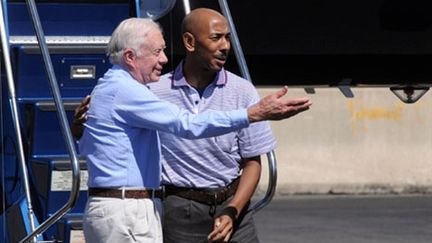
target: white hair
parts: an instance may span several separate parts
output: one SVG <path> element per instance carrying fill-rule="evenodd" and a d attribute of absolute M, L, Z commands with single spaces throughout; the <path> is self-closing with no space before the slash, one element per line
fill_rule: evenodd
<path fill-rule="evenodd" d="M 130 48 L 134 49 L 137 55 L 140 55 L 140 51 L 142 47 L 146 42 L 147 37 L 149 33 L 154 30 L 162 31 L 162 30 L 159 24 L 148 18 L 129 18 L 121 22 L 114 31 L 111 37 L 107 47 L 107 56 L 109 56 L 110 62 L 113 64 L 122 64 L 122 59 L 123 53 L 126 48 Z"/>

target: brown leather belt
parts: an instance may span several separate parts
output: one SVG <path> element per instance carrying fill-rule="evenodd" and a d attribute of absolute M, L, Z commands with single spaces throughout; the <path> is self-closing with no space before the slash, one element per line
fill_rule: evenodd
<path fill-rule="evenodd" d="M 89 196 L 100 197 L 124 198 L 142 199 L 145 198 L 154 198 L 152 197 L 162 198 L 162 191 L 160 190 L 141 190 L 125 189 L 124 192 L 124 196 L 123 194 L 123 190 L 119 189 L 99 188 L 89 188 L 88 191 Z"/>
<path fill-rule="evenodd" d="M 165 185 L 165 196 L 175 195 L 184 198 L 191 200 L 209 205 L 214 205 L 221 204 L 230 197 L 235 194 L 240 180 L 240 177 L 239 177 L 226 187 L 222 188 L 214 189 L 187 188 L 183 187 L 178 187 L 170 185 Z"/>

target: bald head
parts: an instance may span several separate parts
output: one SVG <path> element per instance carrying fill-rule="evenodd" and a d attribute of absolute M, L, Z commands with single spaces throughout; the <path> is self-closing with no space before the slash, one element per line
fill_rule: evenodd
<path fill-rule="evenodd" d="M 199 8 L 190 12 L 184 19 L 182 25 L 182 38 L 186 53 L 185 67 L 186 72 L 193 73 L 189 70 L 194 69 L 194 73 L 206 74 L 211 82 L 215 74 L 223 68 L 230 49 L 230 32 L 228 23 L 225 17 L 215 10 L 204 8 Z"/>
<path fill-rule="evenodd" d="M 212 22 L 219 21 L 225 23 L 227 22 L 225 17 L 218 12 L 214 10 L 206 8 L 198 8 L 193 10 L 190 13 L 184 17 L 182 24 L 182 34 L 186 33 L 184 32 L 189 32 L 193 34 L 198 34 L 208 30 L 209 26 Z"/>

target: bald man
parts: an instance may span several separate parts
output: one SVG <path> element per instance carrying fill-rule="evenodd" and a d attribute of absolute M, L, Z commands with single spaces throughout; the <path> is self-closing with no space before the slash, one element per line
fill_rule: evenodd
<path fill-rule="evenodd" d="M 241 130 L 217 137 L 194 140 L 188 140 L 166 133 L 160 133 L 163 157 L 162 183 L 165 187 L 163 231 L 165 243 L 183 243 L 214 241 L 239 242 L 249 243 L 258 241 L 257 235 L 251 212 L 248 211 L 249 203 L 259 181 L 261 170 L 260 155 L 275 149 L 275 140 L 267 122 L 261 122 Z M 251 83 L 223 68 L 230 49 L 230 31 L 225 17 L 213 10 L 200 8 L 194 10 L 183 19 L 182 26 L 182 38 L 186 51 L 186 57 L 177 67 L 174 72 L 161 76 L 160 82 L 150 84 L 150 89 L 160 98 L 195 113 L 199 113 L 209 110 L 230 110 L 248 107 L 259 100 L 259 96 Z"/>

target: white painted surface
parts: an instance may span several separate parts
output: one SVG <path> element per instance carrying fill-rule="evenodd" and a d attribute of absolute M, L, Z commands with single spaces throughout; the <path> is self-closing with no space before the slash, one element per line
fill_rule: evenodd
<path fill-rule="evenodd" d="M 316 89 L 316 94 L 307 95 L 303 89 L 296 88 L 289 91 L 288 97 L 294 97 L 309 96 L 313 103 L 310 110 L 288 120 L 270 123 L 278 142 L 276 153 L 278 164 L 278 182 L 277 195 L 300 193 L 389 193 L 432 192 L 432 91 L 427 92 L 418 102 L 411 104 L 404 104 L 387 88 L 359 88 L 351 89 L 356 97 L 351 99 L 345 98 L 337 88 L 324 88 Z M 267 182 L 267 172 L 264 172 L 260 183 L 259 192 L 265 190 Z M 277 88 L 257 87 L 262 97 Z"/>

